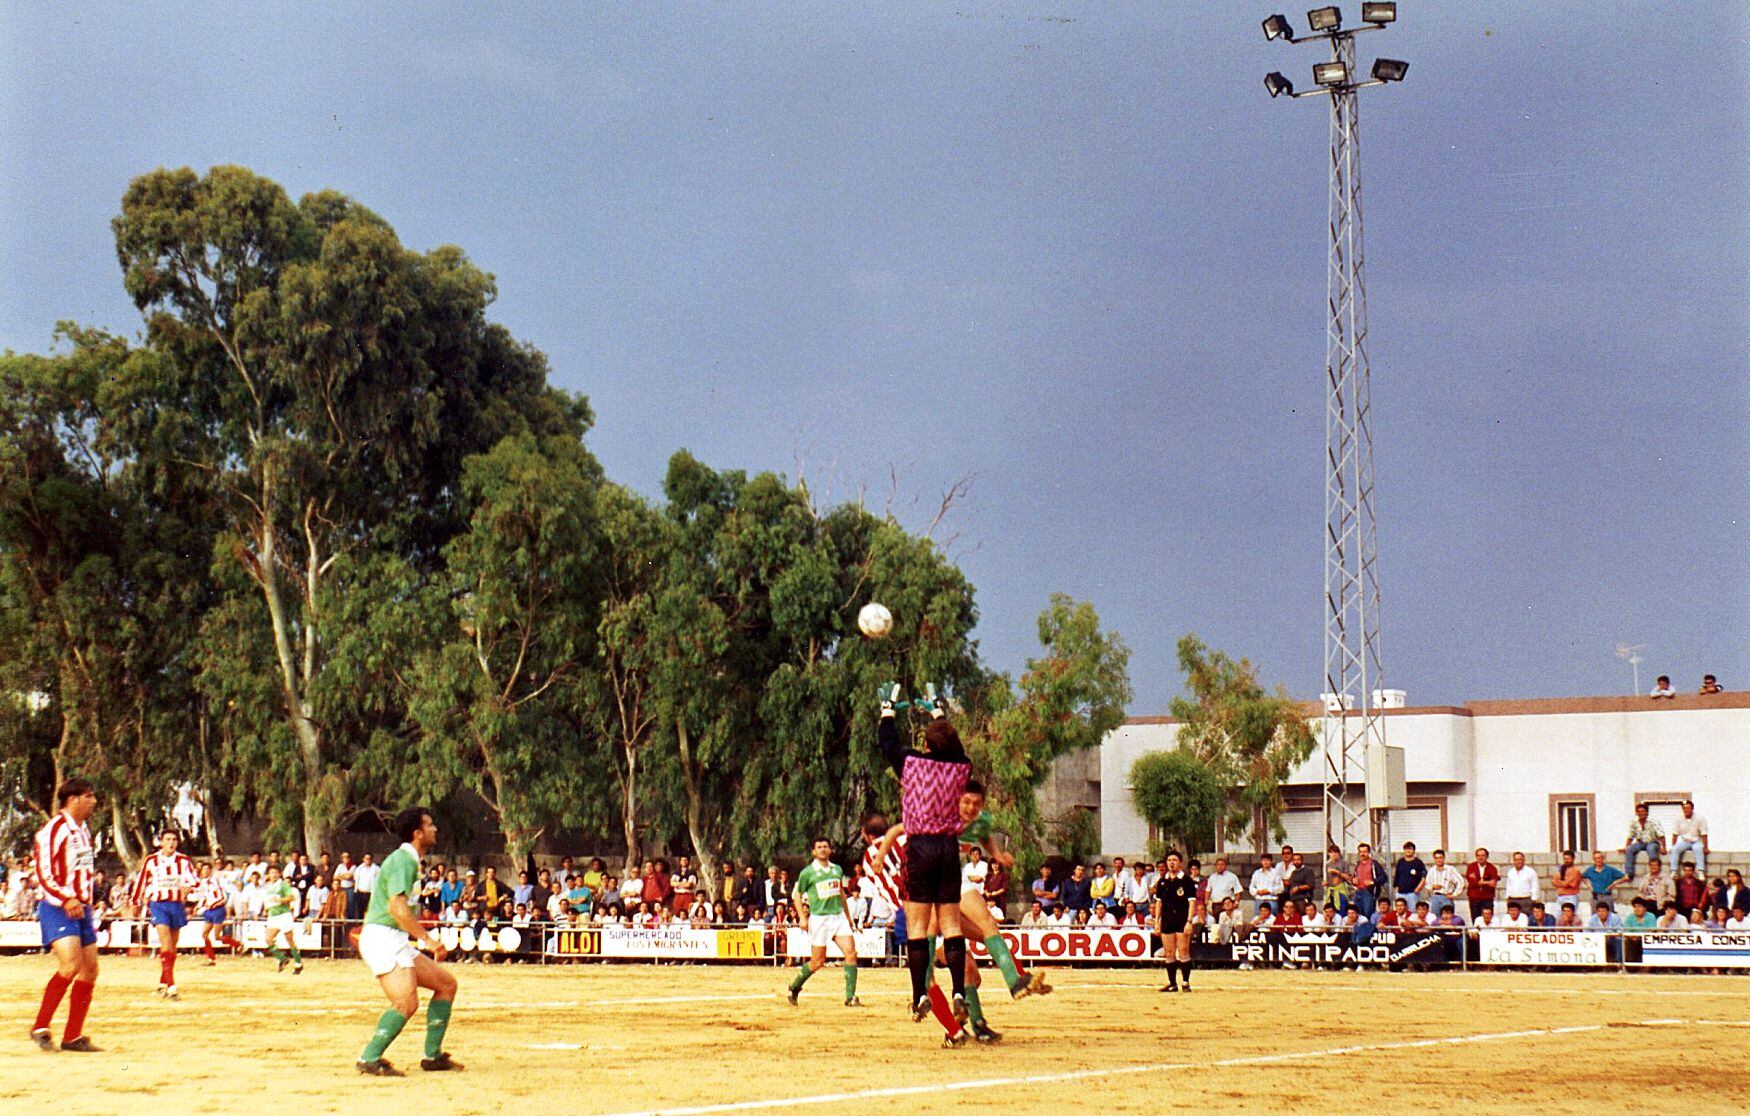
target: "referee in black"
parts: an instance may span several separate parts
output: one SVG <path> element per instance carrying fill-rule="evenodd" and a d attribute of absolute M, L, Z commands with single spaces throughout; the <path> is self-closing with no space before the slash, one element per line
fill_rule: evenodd
<path fill-rule="evenodd" d="M 1177 851 L 1167 853 L 1167 870 L 1157 881 L 1154 892 L 1154 916 L 1163 943 L 1162 952 L 1167 968 L 1167 983 L 1160 992 L 1176 992 L 1180 990 L 1179 975 L 1183 974 L 1183 991 L 1191 992 L 1191 920 L 1197 885 L 1182 869 L 1182 858 Z"/>

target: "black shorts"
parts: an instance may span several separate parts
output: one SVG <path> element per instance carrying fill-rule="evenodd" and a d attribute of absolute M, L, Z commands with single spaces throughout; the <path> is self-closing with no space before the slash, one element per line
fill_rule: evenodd
<path fill-rule="evenodd" d="M 961 867 L 958 836 L 951 834 L 908 835 L 905 853 L 904 880 L 907 902 L 958 905 L 961 889 Z"/>

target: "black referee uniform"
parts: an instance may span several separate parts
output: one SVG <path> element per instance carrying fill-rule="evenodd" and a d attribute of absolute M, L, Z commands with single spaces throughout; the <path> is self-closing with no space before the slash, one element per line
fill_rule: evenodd
<path fill-rule="evenodd" d="M 1167 935 L 1183 932 L 1190 917 L 1198 886 L 1185 872 L 1176 876 L 1164 874 L 1158 880 L 1154 890 L 1155 898 L 1160 903 L 1159 930 L 1163 937 L 1163 945 Z M 1180 962 L 1174 957 L 1167 960 L 1167 984 L 1161 991 L 1178 991 L 1178 974 L 1183 973 L 1184 987 L 1187 991 L 1191 989 L 1191 966 L 1189 961 Z"/>

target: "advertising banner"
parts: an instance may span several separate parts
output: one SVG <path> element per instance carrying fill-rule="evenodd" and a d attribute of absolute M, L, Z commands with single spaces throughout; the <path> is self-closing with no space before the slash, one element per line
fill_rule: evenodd
<path fill-rule="evenodd" d="M 888 934 L 885 929 L 876 928 L 856 931 L 854 935 L 855 946 L 860 960 L 886 957 L 888 953 Z M 811 949 L 808 933 L 800 928 L 791 927 L 786 930 L 785 954 L 788 958 L 799 959 L 811 957 Z M 828 959 L 842 959 L 843 954 L 835 942 L 826 946 Z"/>
<path fill-rule="evenodd" d="M 547 936 L 547 952 L 568 956 L 597 956 L 600 952 L 600 929 L 592 927 L 576 928 L 563 927 L 553 929 Z"/>
<path fill-rule="evenodd" d="M 1223 944 L 1201 941 L 1193 942 L 1193 958 L 1200 961 L 1245 963 L 1261 967 L 1288 965 L 1346 966 L 1441 965 L 1457 960 L 1463 942 L 1439 933 L 1380 931 L 1359 944 L 1348 930 L 1311 930 L 1307 931 L 1256 931 Z"/>
<path fill-rule="evenodd" d="M 1481 928 L 1477 930 L 1477 963 L 1538 966 L 1602 966 L 1608 963 L 1605 934 L 1583 931 L 1547 929 L 1530 930 Z"/>
<path fill-rule="evenodd" d="M 719 956 L 717 952 L 717 931 L 682 926 L 645 928 L 609 925 L 598 928 L 600 956 L 612 958 L 714 959 Z"/>
<path fill-rule="evenodd" d="M 1688 931 L 1648 932 L 1628 936 L 1631 942 L 1638 938 L 1640 949 L 1639 963 L 1645 966 L 1715 968 L 1750 968 L 1750 932 L 1727 931 L 1687 930 Z"/>
<path fill-rule="evenodd" d="M 1002 928 L 1001 933 L 1015 958 L 1025 963 L 1058 962 L 1134 962 L 1149 960 L 1152 952 L 1150 932 L 1144 927 L 1130 926 L 1117 928 Z M 988 960 L 988 954 L 982 943 L 969 939 L 967 943 L 979 960 Z"/>

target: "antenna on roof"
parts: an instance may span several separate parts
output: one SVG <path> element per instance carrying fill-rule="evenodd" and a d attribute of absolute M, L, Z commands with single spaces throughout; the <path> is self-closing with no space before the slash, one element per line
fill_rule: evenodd
<path fill-rule="evenodd" d="M 1629 645 L 1620 641 L 1614 644 L 1614 654 L 1619 658 L 1629 662 L 1633 672 L 1633 687 L 1632 694 L 1637 696 L 1641 693 L 1638 672 L 1638 667 L 1642 660 L 1639 652 L 1648 645 Z"/>

